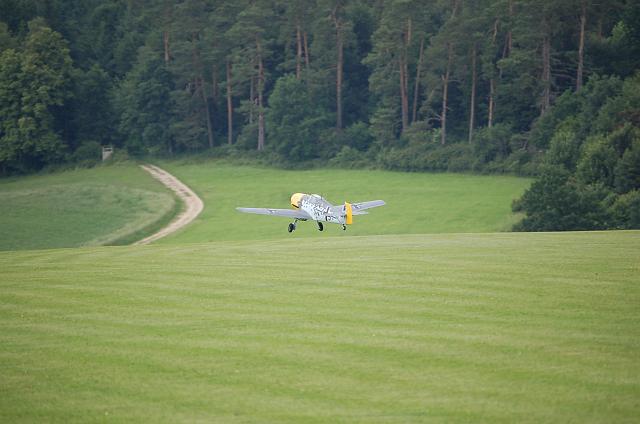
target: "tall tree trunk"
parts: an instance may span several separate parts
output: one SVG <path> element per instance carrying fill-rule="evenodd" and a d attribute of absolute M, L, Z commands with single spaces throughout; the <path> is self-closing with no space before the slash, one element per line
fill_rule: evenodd
<path fill-rule="evenodd" d="M 447 40 L 447 63 L 445 73 L 442 77 L 443 83 L 443 95 L 441 117 L 441 145 L 446 145 L 446 125 L 447 121 L 448 99 L 448 86 L 450 81 L 452 61 L 453 59 L 453 43 Z M 461 5 L 461 0 L 454 0 L 451 18 L 454 19 Z"/>
<path fill-rule="evenodd" d="M 199 51 L 196 44 L 199 37 L 198 33 L 192 33 L 193 53 L 192 51 L 193 59 L 193 66 L 196 71 L 195 84 L 196 91 L 199 91 L 203 101 L 205 109 L 205 119 L 207 126 L 208 145 L 211 149 L 214 143 L 213 132 L 213 128 L 207 94 L 206 94 L 204 87 L 203 66 L 202 64 Z"/>
<path fill-rule="evenodd" d="M 300 80 L 301 76 L 302 60 L 302 38 L 300 26 L 299 22 L 296 26 L 296 40 L 297 44 L 296 63 L 296 80 Z"/>
<path fill-rule="evenodd" d="M 451 17 L 454 18 L 455 18 L 462 4 L 461 5 L 462 1 L 460 0 L 453 0 L 452 3 L 452 10 Z"/>
<path fill-rule="evenodd" d="M 263 102 L 264 80 L 264 72 L 260 41 L 258 38 L 256 42 L 258 57 L 258 79 L 257 83 L 258 99 L 258 150 L 260 151 L 264 149 L 265 143 L 265 128 L 264 113 Z"/>
<path fill-rule="evenodd" d="M 409 126 L 409 103 L 407 89 L 407 41 L 410 36 L 411 27 L 410 20 L 407 23 L 407 27 L 402 37 L 402 45 L 400 48 L 400 53 L 398 56 L 398 65 L 400 77 L 400 107 L 402 111 L 402 132 L 405 132 Z"/>
<path fill-rule="evenodd" d="M 578 91 L 582 88 L 583 82 L 584 55 L 585 39 L 585 32 L 587 17 L 586 1 L 582 0 L 581 5 L 580 30 L 579 42 L 578 59 L 578 64 L 576 80 L 576 91 Z"/>
<path fill-rule="evenodd" d="M 408 80 L 407 57 L 407 50 L 411 37 L 411 19 L 408 19 L 405 34 L 404 32 L 403 43 L 399 57 L 400 85 L 402 120 L 402 131 L 404 132 L 408 128 L 409 120 L 408 93 Z"/>
<path fill-rule="evenodd" d="M 213 136 L 213 128 L 210 110 L 208 99 L 205 89 L 204 84 L 204 80 L 202 76 L 197 77 L 197 82 L 198 90 L 200 91 L 202 99 L 204 104 L 205 110 L 207 128 L 208 142 L 209 148 L 213 148 L 214 141 Z"/>
<path fill-rule="evenodd" d="M 165 64 L 168 64 L 171 58 L 170 51 L 170 37 L 171 15 L 171 3 L 165 1 L 164 8 L 164 29 L 162 33 L 163 39 L 164 60 Z"/>
<path fill-rule="evenodd" d="M 233 141 L 233 114 L 232 91 L 232 66 L 231 61 L 227 58 L 226 67 L 226 77 L 227 109 L 227 115 L 228 137 L 228 144 L 231 145 Z"/>
<path fill-rule="evenodd" d="M 420 46 L 418 62 L 416 70 L 416 75 L 415 80 L 413 101 L 412 122 L 417 122 L 417 116 L 418 102 L 421 71 L 423 59 L 424 49 L 424 38 L 422 38 Z"/>
<path fill-rule="evenodd" d="M 495 77 L 493 71 L 489 83 L 490 83 L 489 92 L 488 118 L 488 127 L 491 128 L 493 124 L 495 105 Z M 495 46 L 497 38 L 499 21 L 497 18 L 494 22 L 494 25 L 492 39 L 492 46 Z M 493 68 L 495 69 L 495 63 L 492 63 Z"/>
<path fill-rule="evenodd" d="M 305 30 L 303 33 L 303 43 L 304 49 L 305 65 L 306 69 L 308 69 L 310 64 L 310 60 L 308 44 L 308 34 Z"/>
<path fill-rule="evenodd" d="M 252 75 L 250 79 L 250 98 L 249 119 L 249 124 L 252 124 L 254 120 L 254 110 L 256 105 L 255 86 L 255 77 Z"/>
<path fill-rule="evenodd" d="M 489 104 L 488 107 L 488 126 L 490 129 L 493 125 L 494 114 L 495 102 L 495 78 L 492 77 L 490 80 Z"/>
<path fill-rule="evenodd" d="M 164 60 L 165 64 L 168 64 L 170 60 L 170 41 L 169 39 L 170 35 L 168 30 L 164 30 L 166 31 L 163 31 L 163 42 L 164 56 Z"/>
<path fill-rule="evenodd" d="M 513 25 L 514 9 L 514 0 L 509 0 L 509 15 L 510 21 L 509 30 L 507 34 L 507 41 L 506 45 L 508 49 L 507 52 L 507 57 L 511 52 L 513 48 L 513 36 L 512 29 Z"/>
<path fill-rule="evenodd" d="M 447 119 L 448 97 L 448 87 L 450 78 L 451 66 L 452 62 L 453 48 L 452 44 L 449 41 L 447 44 L 447 64 L 446 68 L 445 73 L 442 77 L 443 83 L 443 95 L 441 117 L 441 145 L 446 145 L 446 127 Z"/>
<path fill-rule="evenodd" d="M 543 67 L 542 76 L 543 90 L 541 102 L 541 116 L 548 110 L 550 106 L 551 88 L 551 65 L 550 60 L 551 52 L 550 37 L 547 31 L 543 37 L 542 54 Z"/>
<path fill-rule="evenodd" d="M 169 44 L 169 35 L 170 33 L 169 28 L 171 24 L 170 19 L 170 7 L 166 2 L 165 4 L 164 14 L 165 20 L 165 28 L 162 32 L 162 44 L 164 51 L 164 62 L 165 66 L 168 66 L 171 59 L 171 52 Z M 168 137 L 167 148 L 169 151 L 169 155 L 173 156 L 173 137 Z"/>
<path fill-rule="evenodd" d="M 336 88 L 336 129 L 341 130 L 343 126 L 342 107 L 342 96 L 343 74 L 343 43 L 342 36 L 343 35 L 339 34 L 337 43 L 338 53 L 337 63 Z"/>
<path fill-rule="evenodd" d="M 402 119 L 401 117 L 402 125 L 402 132 L 406 131 L 408 127 L 408 104 L 406 88 L 405 62 L 402 55 L 398 58 L 399 70 L 400 87 L 401 103 L 401 109 Z"/>
<path fill-rule="evenodd" d="M 197 79 L 197 85 L 199 85 L 199 90 L 201 94 L 204 103 L 205 109 L 207 129 L 208 138 L 208 142 L 209 148 L 213 148 L 214 143 L 213 132 L 213 128 L 210 110 L 209 104 L 204 85 L 204 80 L 201 75 Z"/>
<path fill-rule="evenodd" d="M 474 42 L 472 49 L 471 65 L 472 69 L 472 82 L 471 91 L 470 108 L 469 125 L 468 142 L 472 144 L 473 138 L 473 134 L 475 122 L 475 99 L 476 95 L 477 75 L 477 46 Z"/>
<path fill-rule="evenodd" d="M 214 109 L 219 97 L 218 78 L 218 70 L 216 65 L 212 65 L 212 98 L 214 105 Z"/>
<path fill-rule="evenodd" d="M 512 50 L 513 40 L 512 32 L 514 11 L 514 5 L 513 0 L 509 0 L 508 6 L 509 16 L 509 21 L 508 30 L 505 37 L 505 43 L 503 48 L 502 57 L 504 59 L 510 56 Z M 502 68 L 499 72 L 499 77 L 502 78 Z"/>
<path fill-rule="evenodd" d="M 342 103 L 343 68 L 344 61 L 343 42 L 342 25 L 337 13 L 337 5 L 332 12 L 332 16 L 336 31 L 337 66 L 336 67 L 336 128 L 339 132 L 343 128 Z"/>

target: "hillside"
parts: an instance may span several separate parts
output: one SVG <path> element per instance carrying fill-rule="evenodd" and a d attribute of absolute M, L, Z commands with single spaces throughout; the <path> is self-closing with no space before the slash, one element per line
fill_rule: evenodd
<path fill-rule="evenodd" d="M 205 242 L 209 241 L 276 239 L 288 237 L 285 218 L 243 215 L 235 211 L 236 206 L 256 206 L 290 208 L 289 197 L 295 191 L 319 192 L 336 204 L 349 200 L 353 202 L 381 198 L 389 204 L 369 215 L 358 218 L 345 234 L 336 226 L 328 226 L 324 234 L 318 234 L 314 223 L 301 224 L 294 238 L 343 235 L 507 231 L 519 217 L 510 211 L 511 202 L 522 193 L 529 183 L 529 179 L 500 176 L 478 176 L 455 174 L 423 174 L 375 171 L 318 170 L 306 171 L 289 171 L 243 166 L 233 166 L 221 161 L 187 164 L 174 161 L 160 164 L 191 187 L 205 202 L 204 212 L 188 227 L 159 243 Z M 127 244 L 142 238 L 168 222 L 180 206 L 163 186 L 133 164 L 37 176 L 0 180 L 0 250 L 33 249 L 109 244 Z"/>
<path fill-rule="evenodd" d="M 163 225 L 174 216 L 180 206 L 169 191 L 134 164 L 130 164 L 69 171 L 52 174 L 0 180 L 0 250 L 35 249 L 131 243 Z"/>
<path fill-rule="evenodd" d="M 511 212 L 511 203 L 531 184 L 529 179 L 506 176 L 484 176 L 457 174 L 429 174 L 377 171 L 324 169 L 303 171 L 292 171 L 231 165 L 222 161 L 209 161 L 193 164 L 174 161 L 161 163 L 163 167 L 190 186 L 204 200 L 205 210 L 195 222 L 181 232 L 159 241 L 166 244 L 231 240 L 250 240 L 313 237 L 389 234 L 404 234 L 508 231 L 519 218 Z M 289 235 L 286 230 L 288 222 L 287 218 L 239 214 L 235 209 L 239 206 L 290 208 L 289 199 L 294 192 L 318 193 L 334 204 L 379 199 L 385 200 L 387 205 L 372 211 L 370 215 L 356 217 L 345 234 L 338 225 L 328 225 L 323 234 L 319 234 L 314 223 L 301 223 L 295 234 Z"/>
<path fill-rule="evenodd" d="M 0 402 L 0 421 L 82 421 L 335 422 L 439 421 L 456 422 L 633 422 L 639 414 L 640 378 L 639 276 L 640 232 L 602 232 L 598 233 L 527 233 L 337 237 L 251 242 L 89 248 L 0 253 L 0 362 L 3 368 Z"/>

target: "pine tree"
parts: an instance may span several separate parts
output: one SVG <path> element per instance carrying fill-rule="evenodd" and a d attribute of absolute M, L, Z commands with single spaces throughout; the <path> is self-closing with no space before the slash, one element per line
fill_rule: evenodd
<path fill-rule="evenodd" d="M 424 56 L 425 42 L 428 33 L 426 28 L 429 24 L 430 16 L 426 14 L 416 17 L 415 10 L 426 8 L 427 4 L 423 1 L 396 0 L 391 2 L 385 3 L 377 29 L 373 36 L 373 49 L 366 59 L 366 63 L 373 68 L 370 83 L 370 90 L 382 98 L 386 99 L 382 104 L 390 105 L 397 102 L 400 115 L 398 119 L 398 124 L 392 123 L 392 127 L 398 125 L 402 132 L 406 131 L 410 123 L 417 119 L 420 82 Z M 410 70 L 415 65 L 412 110 L 409 105 L 411 81 Z"/>
<path fill-rule="evenodd" d="M 310 64 L 309 41 L 309 35 L 312 24 L 313 14 L 316 9 L 316 0 L 278 0 L 279 5 L 284 11 L 283 21 L 280 30 L 280 37 L 281 43 L 285 45 L 285 62 L 283 66 L 286 71 L 295 69 L 296 78 L 300 80 L 303 74 L 303 70 L 308 70 Z M 289 59 L 291 50 L 295 51 L 295 59 L 292 61 Z M 293 61 L 292 65 L 288 64 Z"/>
<path fill-rule="evenodd" d="M 205 75 L 205 70 L 210 59 L 208 55 L 209 50 L 207 44 L 205 34 L 210 6 L 205 0 L 186 0 L 176 6 L 174 13 L 175 19 L 173 27 L 174 38 L 173 49 L 174 59 L 170 64 L 170 69 L 177 77 L 174 97 L 185 114 L 181 124 L 174 130 L 177 138 L 183 139 L 185 145 L 193 145 L 193 141 L 189 141 L 185 136 L 192 137 L 203 131 L 206 137 L 208 146 L 213 148 L 214 142 L 213 123 Z M 204 123 L 204 132 L 200 126 L 200 122 Z"/>
<path fill-rule="evenodd" d="M 455 62 L 458 56 L 458 49 L 456 31 L 460 23 L 459 16 L 462 6 L 462 0 L 454 0 L 449 3 L 445 4 L 440 13 L 444 22 L 437 35 L 433 38 L 432 43 L 427 53 L 431 61 L 431 72 L 438 74 L 441 82 L 441 103 L 440 112 L 437 117 L 440 124 L 440 144 L 445 145 L 447 141 L 447 119 L 450 106 L 449 91 L 453 76 Z"/>
<path fill-rule="evenodd" d="M 228 36 L 234 46 L 234 62 L 239 73 L 249 79 L 250 89 L 250 104 L 248 109 L 251 119 L 254 108 L 254 101 L 258 120 L 257 127 L 257 150 L 263 150 L 265 146 L 265 89 L 268 76 L 265 67 L 265 59 L 271 55 L 270 45 L 274 38 L 275 27 L 274 3 L 270 0 L 256 0 L 245 3 L 243 10 L 239 13 L 235 22 L 228 32 Z"/>

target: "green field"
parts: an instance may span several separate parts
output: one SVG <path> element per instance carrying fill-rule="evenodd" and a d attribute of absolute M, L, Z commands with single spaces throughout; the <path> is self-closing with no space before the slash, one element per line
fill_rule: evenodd
<path fill-rule="evenodd" d="M 510 212 L 510 202 L 521 194 L 530 181 L 512 177 L 327 170 L 288 171 L 241 167 L 214 161 L 198 164 L 172 162 L 159 164 L 193 188 L 205 201 L 205 210 L 192 225 L 150 246 L 92 247 L 86 245 L 131 240 L 167 220 L 179 206 L 166 190 L 133 164 L 0 181 L 0 251 L 0 263 L 0 422 L 46 421 L 77 422 L 425 422 L 635 422 L 640 413 L 640 232 L 544 233 L 504 233 L 518 218 Z M 319 233 L 313 223 L 302 223 L 293 235 L 286 232 L 287 219 L 236 213 L 235 206 L 289 207 L 288 199 L 294 191 L 317 192 L 334 202 L 384 199 L 388 204 L 356 219 L 346 233 L 334 225 Z M 73 249 L 22 250 L 82 245 Z"/>
<path fill-rule="evenodd" d="M 182 180 L 204 199 L 204 212 L 189 227 L 158 242 L 165 244 L 235 240 L 261 240 L 270 239 L 361 235 L 507 231 L 520 218 L 509 210 L 512 200 L 520 196 L 530 183 L 528 179 L 505 176 L 480 176 L 453 174 L 428 174 L 340 170 L 289 171 L 243 166 L 234 166 L 218 161 L 210 161 L 203 164 L 184 164 L 173 161 L 159 164 Z M 133 163 L 21 178 L 0 180 L 0 250 L 35 249 L 130 243 L 145 236 L 169 221 L 179 206 L 171 193 Z M 289 221 L 285 218 L 241 214 L 234 209 L 238 206 L 289 208 L 290 195 L 297 191 L 322 194 L 334 204 L 379 199 L 386 200 L 387 206 L 371 211 L 370 215 L 356 217 L 346 234 L 336 225 L 328 225 L 324 234 L 319 234 L 314 223 L 301 223 L 296 233 L 289 235 L 286 230 Z"/>
<path fill-rule="evenodd" d="M 636 422 L 640 413 L 640 232 L 596 232 L 553 234 L 504 233 L 302 238 L 273 241 L 67 249 L 0 253 L 0 422 L 34 421 L 255 422 Z"/>
<path fill-rule="evenodd" d="M 52 174 L 0 180 L 0 250 L 34 249 L 130 243 L 144 236 L 168 222 L 177 212 L 180 205 L 175 201 L 172 193 L 133 163 L 77 170 Z"/>
<path fill-rule="evenodd" d="M 481 176 L 454 174 L 429 174 L 329 169 L 302 171 L 288 171 L 251 167 L 239 167 L 215 161 L 199 164 L 161 163 L 160 165 L 189 185 L 204 200 L 205 210 L 195 222 L 183 231 L 158 242 L 165 244 L 230 240 L 255 240 L 312 237 L 394 234 L 410 234 L 508 231 L 519 217 L 511 213 L 511 201 L 519 197 L 530 184 L 528 179 L 506 176 Z M 288 218 L 240 214 L 234 209 L 239 206 L 282 208 L 290 208 L 289 199 L 294 192 L 318 193 L 334 204 L 380 199 L 387 201 L 386 206 L 372 210 L 369 215 L 355 217 L 353 225 L 344 234 L 338 225 L 326 225 L 325 234 L 318 233 L 314 222 L 301 223 L 294 234 L 287 234 Z"/>

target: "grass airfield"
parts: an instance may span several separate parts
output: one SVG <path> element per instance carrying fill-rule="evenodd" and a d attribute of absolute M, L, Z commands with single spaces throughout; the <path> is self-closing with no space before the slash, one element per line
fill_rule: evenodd
<path fill-rule="evenodd" d="M 95 421 L 334 422 L 405 422 L 436 421 L 459 422 L 635 422 L 640 411 L 640 307 L 640 232 L 598 232 L 553 234 L 460 234 L 306 238 L 272 241 L 68 249 L 0 253 L 0 362 L 3 368 L 0 389 L 0 421 Z"/>
<path fill-rule="evenodd" d="M 205 200 L 205 211 L 193 225 L 153 246 L 88 247 L 0 252 L 0 422 L 64 421 L 65 422 L 635 422 L 640 413 L 640 231 L 590 233 L 501 233 L 516 218 L 508 212 L 513 193 L 521 192 L 528 182 L 504 177 L 311 171 L 286 176 L 281 171 L 242 168 L 239 172 L 223 164 L 161 164 L 189 185 Z M 287 219 L 236 214 L 234 206 L 287 207 L 292 175 L 303 175 L 306 184 L 293 191 L 316 191 L 338 204 L 344 200 L 387 199 L 388 205 L 362 217 L 344 234 L 337 225 L 319 233 L 312 222 L 301 224 L 294 234 L 286 233 Z"/>
<path fill-rule="evenodd" d="M 530 183 L 529 179 L 506 176 L 478 176 L 454 174 L 424 174 L 375 171 L 335 170 L 288 171 L 245 166 L 235 166 L 222 161 L 210 161 L 196 164 L 176 161 L 158 164 L 187 184 L 204 200 L 204 212 L 188 227 L 158 242 L 164 244 L 200 243 L 239 240 L 273 240 L 291 237 L 300 238 L 324 236 L 337 236 L 508 231 L 520 217 L 511 212 L 511 202 L 522 194 Z M 180 206 L 171 192 L 133 163 L 123 163 L 117 165 L 0 180 L 0 250 L 14 250 L 128 244 L 140 239 L 165 225 L 179 212 Z M 290 208 L 289 198 L 296 191 L 322 194 L 334 204 L 380 199 L 385 199 L 387 206 L 374 209 L 369 215 L 356 217 L 346 233 L 337 225 L 328 224 L 324 233 L 319 235 L 314 222 L 301 223 L 293 236 L 287 233 L 288 218 L 241 214 L 234 209 L 239 206 Z"/>
<path fill-rule="evenodd" d="M 187 228 L 158 242 L 164 244 L 197 243 L 236 240 L 272 240 L 293 237 L 297 238 L 329 236 L 379 235 L 508 231 L 520 217 L 511 213 L 511 202 L 520 196 L 530 184 L 532 180 L 508 176 L 480 176 L 457 174 L 433 174 L 378 171 L 325 169 L 302 171 L 288 171 L 242 166 L 233 166 L 221 161 L 210 161 L 203 163 L 166 162 L 158 164 L 186 183 L 204 200 L 205 208 L 201 216 Z M 289 201 L 294 192 L 318 193 L 334 204 L 382 199 L 388 202 L 386 206 L 372 209 L 368 215 L 354 217 L 354 224 L 344 233 L 338 225 L 327 224 L 323 234 L 318 234 L 315 222 L 301 222 L 293 235 L 287 233 L 288 218 L 282 217 L 250 215 L 237 212 L 236 207 L 262 207 L 291 209 Z"/>

